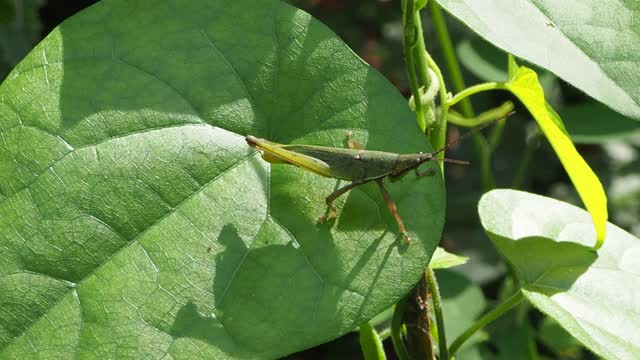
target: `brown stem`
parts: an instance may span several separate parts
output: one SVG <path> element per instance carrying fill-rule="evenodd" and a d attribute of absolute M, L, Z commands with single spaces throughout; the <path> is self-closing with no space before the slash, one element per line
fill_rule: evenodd
<path fill-rule="evenodd" d="M 429 295 L 426 275 L 423 276 L 420 281 L 414 289 L 411 296 L 408 300 L 407 309 L 405 315 L 405 321 L 407 328 L 407 347 L 412 359 L 419 359 L 434 360 L 435 356 L 433 349 L 433 340 L 430 333 L 431 325 L 429 306 Z"/>

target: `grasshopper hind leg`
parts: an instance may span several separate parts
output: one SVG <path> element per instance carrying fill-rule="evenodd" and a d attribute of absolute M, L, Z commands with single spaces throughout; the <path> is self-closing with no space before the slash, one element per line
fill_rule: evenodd
<path fill-rule="evenodd" d="M 395 204 L 390 195 L 383 186 L 382 179 L 377 179 L 376 182 L 378 185 L 385 201 L 390 211 L 394 217 L 398 225 L 400 231 L 403 235 L 407 244 L 411 243 L 411 238 L 407 232 L 405 228 L 402 220 Z"/>

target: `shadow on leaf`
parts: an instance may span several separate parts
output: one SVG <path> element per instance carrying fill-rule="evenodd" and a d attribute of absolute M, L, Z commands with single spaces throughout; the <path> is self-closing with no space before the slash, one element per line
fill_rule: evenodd
<path fill-rule="evenodd" d="M 202 314 L 198 311 L 197 307 L 193 302 L 189 302 L 182 306 L 178 312 L 173 325 L 170 331 L 171 335 L 176 338 L 191 338 L 200 340 L 229 352 L 234 348 L 234 344 L 228 336 L 223 326 L 213 315 L 209 316 Z"/>

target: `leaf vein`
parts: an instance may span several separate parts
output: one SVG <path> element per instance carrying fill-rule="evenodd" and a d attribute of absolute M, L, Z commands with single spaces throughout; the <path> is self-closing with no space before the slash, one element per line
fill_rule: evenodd
<path fill-rule="evenodd" d="M 138 242 L 145 234 L 174 213 L 185 203 L 203 191 L 222 176 L 236 167 L 242 164 L 259 153 L 254 152 L 240 159 L 235 163 L 222 171 L 203 186 L 181 201 L 177 206 L 173 208 L 138 235 L 127 244 L 116 251 L 101 264 L 94 269 L 76 283 L 76 287 L 80 285 L 85 280 L 91 277 L 118 255 L 125 250 L 138 243 Z M 34 319 L 28 326 L 26 326 L 23 334 L 13 339 L 16 339 L 21 336 L 26 336 L 29 329 L 36 323 L 38 319 Z M 63 295 L 52 307 L 64 299 Z M 43 274 L 43 275 L 47 276 L 49 275 Z"/>
<path fill-rule="evenodd" d="M 244 82 L 235 68 L 224 53 L 217 47 L 209 37 L 204 30 L 201 30 L 201 33 L 212 49 L 224 60 L 227 65 L 231 70 L 238 81 L 242 87 L 253 110 L 255 115 L 257 110 L 254 99 L 246 86 Z"/>
<path fill-rule="evenodd" d="M 5 199 L 0 200 L 0 205 L 17 194 L 19 192 L 27 188 L 28 188 L 36 182 L 40 176 L 44 175 L 47 171 L 51 170 L 55 165 L 69 156 L 74 154 L 78 151 L 84 149 L 98 146 L 109 141 L 118 140 L 129 136 L 168 129 L 184 127 L 190 126 L 215 127 L 205 123 L 200 124 L 184 123 L 168 126 L 162 126 L 133 131 L 125 133 L 102 140 L 98 142 L 78 147 L 68 152 L 56 160 L 22 188 L 4 198 Z"/>

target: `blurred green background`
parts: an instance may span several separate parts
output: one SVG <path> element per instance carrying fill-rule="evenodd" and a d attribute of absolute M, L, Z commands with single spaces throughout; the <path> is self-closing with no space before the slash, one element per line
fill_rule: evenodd
<path fill-rule="evenodd" d="M 462 327 L 512 288 L 506 276 L 509 270 L 484 234 L 478 220 L 476 205 L 483 192 L 479 168 L 473 145 L 469 140 L 449 151 L 447 157 L 472 161 L 469 167 L 450 165 L 447 169 L 447 214 L 442 246 L 452 252 L 471 257 L 468 263 L 455 269 L 438 273 L 445 302 L 445 318 L 451 328 Z M 558 110 L 579 150 L 604 184 L 609 200 L 610 221 L 640 237 L 640 123 L 626 118 L 597 103 L 545 70 L 536 68 L 548 100 Z M 337 34 L 363 59 L 382 73 L 407 97 L 410 93 L 402 56 L 402 29 L 400 21 L 400 0 L 288 0 L 293 5 L 303 9 L 322 21 Z M 493 92 L 474 96 L 473 103 L 477 113 L 497 106 L 506 100 L 515 101 L 517 114 L 508 121 L 493 155 L 492 168 L 497 187 L 515 188 L 549 196 L 582 206 L 562 167 L 545 139 L 540 137 L 535 123 L 514 99 L 505 93 Z M 457 359 L 580 359 L 593 357 L 557 325 L 524 304 L 515 309 L 485 330 L 459 355 Z M 12 68 L 45 36 L 62 21 L 97 1 L 0 0 L 0 81 L 8 76 Z M 483 40 L 454 19 L 448 17 L 447 21 L 468 86 L 485 81 L 506 80 L 506 55 Z M 352 333 L 320 346 L 287 357 L 290 359 L 361 359 L 357 333 Z M 423 19 L 427 47 L 447 77 L 447 68 L 442 60 L 428 11 L 424 10 Z M 380 330 L 388 327 L 389 313 L 385 313 L 376 322 Z M 448 132 L 453 139 L 468 130 L 452 126 Z M 388 338 L 385 343 L 389 359 L 395 358 Z"/>

